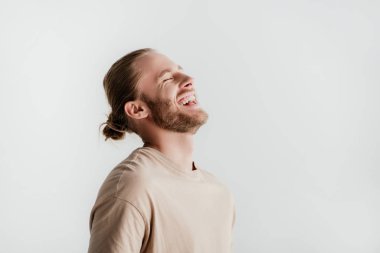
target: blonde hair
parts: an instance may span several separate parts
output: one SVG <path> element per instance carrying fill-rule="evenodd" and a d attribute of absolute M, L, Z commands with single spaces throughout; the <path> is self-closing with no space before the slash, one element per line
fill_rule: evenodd
<path fill-rule="evenodd" d="M 126 102 L 134 100 L 138 98 L 137 83 L 140 77 L 141 73 L 135 68 L 134 64 L 136 60 L 143 55 L 155 49 L 150 48 L 143 48 L 131 52 L 116 61 L 111 67 L 105 76 L 103 82 L 104 89 L 107 97 L 108 102 L 111 107 L 111 112 L 109 113 L 107 121 L 101 124 L 99 128 L 103 125 L 105 125 L 102 131 L 106 141 L 109 137 L 114 140 L 119 140 L 124 138 L 125 134 L 134 132 L 137 133 L 132 124 L 128 122 L 128 118 L 124 110 L 124 106 Z"/>

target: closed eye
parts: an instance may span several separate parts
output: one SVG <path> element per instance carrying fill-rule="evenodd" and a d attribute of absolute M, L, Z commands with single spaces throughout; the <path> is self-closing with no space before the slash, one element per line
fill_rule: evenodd
<path fill-rule="evenodd" d="M 174 79 L 172 76 L 171 78 L 165 79 L 164 78 L 163 82 L 167 82 L 166 81 Z"/>

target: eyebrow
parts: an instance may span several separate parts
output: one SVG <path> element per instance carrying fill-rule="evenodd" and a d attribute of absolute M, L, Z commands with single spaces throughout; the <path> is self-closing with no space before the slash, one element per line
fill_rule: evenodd
<path fill-rule="evenodd" d="M 157 79 L 158 81 L 165 73 L 166 75 L 166 73 L 171 71 L 171 69 L 165 69 L 161 71 L 158 76 Z M 179 70 L 183 70 L 182 66 L 178 65 L 177 66 L 178 71 Z"/>

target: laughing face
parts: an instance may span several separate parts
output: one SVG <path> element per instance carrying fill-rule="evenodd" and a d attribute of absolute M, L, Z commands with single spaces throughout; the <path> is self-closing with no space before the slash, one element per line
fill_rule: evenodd
<path fill-rule="evenodd" d="M 207 122 L 208 115 L 199 105 L 195 91 L 194 80 L 188 75 L 184 71 L 181 66 L 176 64 L 163 54 L 154 51 L 148 53 L 136 62 L 136 66 L 141 74 L 138 85 L 138 88 L 141 94 L 140 98 L 147 104 L 151 112 L 149 119 L 153 121 L 158 127 L 172 131 L 183 133 L 190 132 L 195 133 L 203 124 Z"/>

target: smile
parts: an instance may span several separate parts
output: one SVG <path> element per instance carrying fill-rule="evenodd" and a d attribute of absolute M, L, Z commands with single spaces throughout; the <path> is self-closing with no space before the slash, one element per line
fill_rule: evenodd
<path fill-rule="evenodd" d="M 196 98 L 194 94 L 186 96 L 178 101 L 179 104 L 183 106 L 194 104 L 196 104 L 197 103 Z"/>

